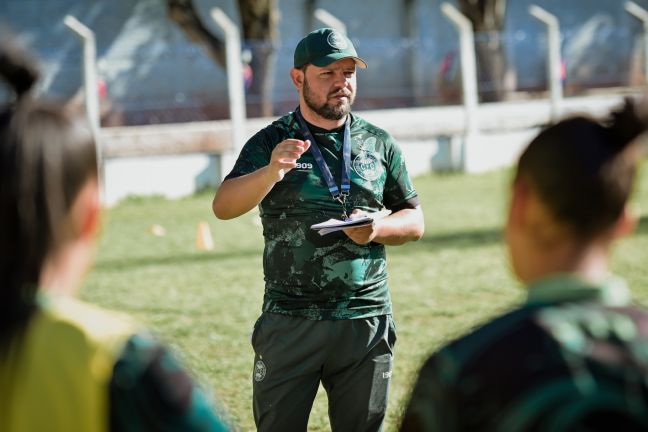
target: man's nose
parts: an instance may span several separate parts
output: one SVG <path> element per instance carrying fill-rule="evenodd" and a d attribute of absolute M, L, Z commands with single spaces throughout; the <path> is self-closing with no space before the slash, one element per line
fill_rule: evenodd
<path fill-rule="evenodd" d="M 337 86 L 341 87 L 345 87 L 350 80 L 347 78 L 344 72 L 340 71 L 341 72 L 336 72 L 334 76 L 335 76 L 334 84 Z"/>

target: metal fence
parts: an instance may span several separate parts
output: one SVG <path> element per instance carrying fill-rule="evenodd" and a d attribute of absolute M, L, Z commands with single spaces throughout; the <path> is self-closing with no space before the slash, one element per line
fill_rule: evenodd
<path fill-rule="evenodd" d="M 214 120 L 229 118 L 226 71 L 212 61 L 201 47 L 177 38 L 134 46 L 98 47 L 99 93 L 102 125 L 107 126 Z M 355 109 L 372 109 L 426 106 L 461 103 L 461 77 L 459 45 L 455 36 L 443 41 L 427 38 L 352 38 L 358 52 L 369 63 L 369 69 L 358 71 L 358 94 Z M 562 78 L 566 97 L 606 88 L 645 85 L 643 47 L 641 35 L 631 29 L 614 27 L 603 21 L 575 30 L 565 29 L 562 34 L 561 49 L 563 63 Z M 479 94 L 482 101 L 544 97 L 547 89 L 547 39 L 543 33 L 519 30 L 512 32 L 475 34 Z M 45 75 L 41 90 L 51 97 L 62 99 L 79 99 L 82 85 L 81 52 L 78 46 L 65 50 L 44 47 L 39 49 Z M 274 115 L 293 109 L 298 100 L 289 78 L 293 51 L 298 40 L 284 39 L 276 48 L 271 102 Z M 246 69 L 244 79 L 247 84 L 246 102 L 248 115 L 255 116 L 260 113 L 261 96 L 248 90 L 250 82 L 262 78 Z M 244 46 L 254 48 L 255 41 L 247 41 Z"/>

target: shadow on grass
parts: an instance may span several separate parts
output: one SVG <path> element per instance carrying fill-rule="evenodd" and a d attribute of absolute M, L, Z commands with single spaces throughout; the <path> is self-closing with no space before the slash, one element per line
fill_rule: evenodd
<path fill-rule="evenodd" d="M 161 265 L 175 265 L 199 263 L 211 261 L 223 261 L 233 259 L 254 258 L 258 257 L 261 261 L 262 250 L 240 250 L 235 252 L 197 252 L 180 255 L 140 257 L 120 259 L 103 260 L 98 262 L 94 268 L 97 271 L 117 271 L 132 268 Z"/>
<path fill-rule="evenodd" d="M 641 235 L 648 234 L 648 215 L 644 215 L 639 218 L 639 220 L 636 229 L 636 233 L 637 235 Z"/>
<path fill-rule="evenodd" d="M 234 252 L 195 252 L 182 255 L 132 258 L 101 261 L 96 264 L 95 269 L 99 271 L 110 271 L 154 265 L 172 265 L 197 263 L 211 261 L 222 261 L 234 259 L 261 257 L 262 250 L 241 250 Z M 436 250 L 447 248 L 470 248 L 503 243 L 504 239 L 503 228 L 490 228 L 460 231 L 448 233 L 426 235 L 419 241 L 408 246 L 408 248 L 402 249 L 403 253 L 411 253 L 413 249 Z M 635 235 L 643 235 L 648 234 L 648 215 L 640 217 Z M 402 250 L 399 248 L 392 248 L 389 254 L 397 254 Z"/>
<path fill-rule="evenodd" d="M 446 248 L 467 248 L 483 246 L 490 246 L 490 245 L 504 242 L 504 232 L 502 227 L 496 228 L 489 228 L 469 230 L 447 233 L 426 235 L 417 243 L 419 247 L 429 250 L 431 249 L 436 250 Z M 648 235 L 648 214 L 640 217 L 636 230 L 635 235 Z"/>
<path fill-rule="evenodd" d="M 446 248 L 466 248 L 484 246 L 488 246 L 494 244 L 503 242 L 503 232 L 502 228 L 489 228 L 485 229 L 478 229 L 439 234 L 425 235 L 417 244 L 429 250 L 430 248 L 436 250 Z"/>

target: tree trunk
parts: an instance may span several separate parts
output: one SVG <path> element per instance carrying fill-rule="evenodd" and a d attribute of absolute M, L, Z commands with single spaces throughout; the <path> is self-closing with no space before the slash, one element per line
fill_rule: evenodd
<path fill-rule="evenodd" d="M 247 43 L 251 52 L 251 60 L 250 64 L 253 74 L 252 81 L 248 91 L 251 96 L 259 101 L 259 115 L 269 117 L 273 115 L 274 68 L 278 39 L 277 25 L 278 21 L 277 0 L 238 0 L 238 3 L 243 31 L 243 38 Z"/>
<path fill-rule="evenodd" d="M 252 100 L 257 99 L 257 103 L 250 112 L 267 116 L 273 116 L 273 106 L 272 95 L 274 83 L 274 64 L 278 37 L 277 30 L 278 17 L 276 0 L 238 0 L 238 6 L 241 19 L 242 39 L 250 44 L 251 60 L 249 66 L 252 72 L 251 82 L 248 92 Z M 225 42 L 219 36 L 212 33 L 204 24 L 195 7 L 192 0 L 167 0 L 167 12 L 170 19 L 179 25 L 189 40 L 203 46 L 214 62 L 223 68 L 226 68 Z"/>
<path fill-rule="evenodd" d="M 507 62 L 501 35 L 505 25 L 506 0 L 458 0 L 459 9 L 472 23 L 476 34 L 475 47 L 476 52 L 480 98 L 483 102 L 503 100 L 511 89 L 507 88 Z"/>
<path fill-rule="evenodd" d="M 209 56 L 220 66 L 225 68 L 225 42 L 215 35 L 204 25 L 193 4 L 192 0 L 167 0 L 167 13 L 170 19 L 177 24 L 185 34 L 189 40 L 203 46 L 206 50 Z"/>

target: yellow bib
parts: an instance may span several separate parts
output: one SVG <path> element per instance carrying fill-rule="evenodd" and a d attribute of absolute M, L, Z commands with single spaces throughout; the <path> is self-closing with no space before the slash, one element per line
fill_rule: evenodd
<path fill-rule="evenodd" d="M 66 297 L 44 297 L 43 305 L 32 318 L 22 339 L 12 347 L 7 357 L 0 361 L 0 431 L 6 432 L 49 431 L 81 431 L 88 432 L 108 430 L 108 386 L 116 359 L 128 338 L 136 332 L 137 326 L 127 317 Z"/>

